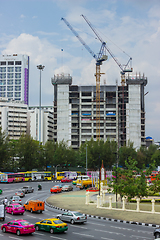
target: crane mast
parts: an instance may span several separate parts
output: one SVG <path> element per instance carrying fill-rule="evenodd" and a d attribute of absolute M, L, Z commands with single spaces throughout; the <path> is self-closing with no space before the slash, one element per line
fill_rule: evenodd
<path fill-rule="evenodd" d="M 100 76 L 105 73 L 101 73 L 100 69 L 100 65 L 101 67 L 103 61 L 106 61 L 108 57 L 104 54 L 105 52 L 105 48 L 106 44 L 105 42 L 101 42 L 102 44 L 100 50 L 98 54 L 98 56 L 95 54 L 83 40 L 79 35 L 73 28 L 70 24 L 65 18 L 61 18 L 69 28 L 72 32 L 78 39 L 81 43 L 87 50 L 92 56 L 92 57 L 96 59 L 96 75 L 95 73 L 96 79 L 96 138 L 97 140 L 100 139 Z"/>

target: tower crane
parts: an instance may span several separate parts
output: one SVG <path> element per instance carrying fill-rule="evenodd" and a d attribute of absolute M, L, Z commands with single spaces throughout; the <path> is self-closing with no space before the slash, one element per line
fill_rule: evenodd
<path fill-rule="evenodd" d="M 100 67 L 102 64 L 104 60 L 105 62 L 108 58 L 106 54 L 105 56 L 105 49 L 106 44 L 105 42 L 101 42 L 102 44 L 99 52 L 97 56 L 83 40 L 79 35 L 73 28 L 70 24 L 65 18 L 61 18 L 69 28 L 72 32 L 78 39 L 81 43 L 83 45 L 96 61 L 96 75 L 95 73 L 96 79 L 96 139 L 100 139 L 100 80 L 101 74 L 105 74 L 100 72 Z"/>
<path fill-rule="evenodd" d="M 131 72 L 134 70 L 131 67 L 127 69 L 127 68 L 129 64 L 132 60 L 131 56 L 128 61 L 125 65 L 120 64 L 119 62 L 112 52 L 105 43 L 105 47 L 108 52 L 110 55 L 114 60 L 121 70 L 121 83 L 124 87 L 125 83 L 125 73 L 127 72 Z M 81 16 L 82 16 L 92 30 L 100 41 L 101 43 L 105 42 L 103 40 L 98 33 L 89 20 L 82 14 Z"/>

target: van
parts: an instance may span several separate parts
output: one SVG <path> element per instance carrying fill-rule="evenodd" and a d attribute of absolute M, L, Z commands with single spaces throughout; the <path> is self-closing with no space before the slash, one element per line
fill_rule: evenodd
<path fill-rule="evenodd" d="M 45 202 L 44 201 L 36 200 L 30 200 L 24 204 L 25 211 L 26 210 L 27 210 L 31 212 L 38 212 L 42 213 L 42 211 L 44 211 Z"/>

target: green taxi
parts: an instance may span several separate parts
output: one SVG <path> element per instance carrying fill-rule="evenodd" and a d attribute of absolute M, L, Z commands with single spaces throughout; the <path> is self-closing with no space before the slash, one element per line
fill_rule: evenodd
<path fill-rule="evenodd" d="M 37 231 L 40 230 L 47 231 L 51 233 L 53 233 L 64 232 L 68 230 L 68 225 L 60 220 L 56 218 L 50 218 L 46 219 L 41 220 L 43 221 L 37 222 L 35 224 L 35 228 Z"/>

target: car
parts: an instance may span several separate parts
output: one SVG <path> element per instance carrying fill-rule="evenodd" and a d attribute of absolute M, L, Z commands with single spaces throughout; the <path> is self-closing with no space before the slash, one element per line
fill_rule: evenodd
<path fill-rule="evenodd" d="M 29 186 L 25 186 L 20 189 L 21 190 L 26 194 L 29 193 L 33 193 L 34 191 L 35 190 L 31 187 Z"/>
<path fill-rule="evenodd" d="M 27 221 L 22 219 L 17 219 L 19 220 L 13 220 L 9 222 L 2 225 L 1 228 L 1 229 L 3 233 L 7 232 L 16 233 L 18 236 L 22 234 L 31 234 L 36 231 L 35 230 L 34 224 L 32 224 Z"/>
<path fill-rule="evenodd" d="M 61 214 L 57 215 L 57 218 L 65 222 L 70 222 L 71 224 L 78 223 L 82 223 L 87 222 L 87 217 L 86 215 L 76 211 L 67 211 L 69 212 L 65 212 Z"/>
<path fill-rule="evenodd" d="M 24 191 L 20 190 L 19 190 L 14 194 L 17 196 L 21 197 L 21 198 L 25 196 L 25 195 Z"/>
<path fill-rule="evenodd" d="M 0 189 L 0 193 L 1 195 L 3 191 L 1 190 L 3 189 Z"/>
<path fill-rule="evenodd" d="M 11 213 L 12 215 L 15 214 L 22 214 L 22 216 L 25 211 L 25 209 L 21 204 L 17 203 L 13 203 L 15 204 L 11 204 L 6 207 L 6 211 L 7 213 Z"/>
<path fill-rule="evenodd" d="M 71 182 L 72 182 L 72 179 L 66 178 L 62 178 L 61 181 L 62 183 Z"/>
<path fill-rule="evenodd" d="M 39 222 L 36 222 L 35 224 L 35 228 L 37 231 L 39 230 L 50 231 L 48 232 L 53 233 L 64 232 L 68 230 L 68 225 L 60 220 L 56 218 L 48 218 L 50 219 L 45 219 Z"/>
<path fill-rule="evenodd" d="M 78 180 L 73 180 L 72 183 L 74 185 L 76 185 L 77 181 Z"/>
<path fill-rule="evenodd" d="M 155 228 L 154 231 L 153 236 L 154 234 L 155 239 L 160 239 L 160 228 Z"/>
<path fill-rule="evenodd" d="M 54 186 L 50 189 L 50 193 L 58 193 L 62 191 L 62 188 L 59 186 L 56 185 Z"/>
<path fill-rule="evenodd" d="M 21 198 L 18 196 L 13 196 L 9 199 L 8 204 L 17 203 L 21 204 Z"/>
<path fill-rule="evenodd" d="M 62 191 L 72 191 L 73 189 L 74 188 L 70 185 L 65 185 L 62 187 Z"/>
<path fill-rule="evenodd" d="M 45 203 L 44 201 L 36 200 L 30 200 L 24 204 L 25 211 L 26 210 L 33 212 L 37 212 L 42 213 L 43 210 L 44 212 L 45 208 Z"/>

